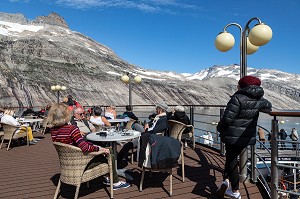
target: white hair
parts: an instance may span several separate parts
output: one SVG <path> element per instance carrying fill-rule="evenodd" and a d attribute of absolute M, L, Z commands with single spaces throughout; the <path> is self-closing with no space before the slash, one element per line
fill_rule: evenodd
<path fill-rule="evenodd" d="M 178 106 L 175 107 L 175 111 L 182 112 L 186 111 L 185 110 L 183 106 L 178 105 Z"/>

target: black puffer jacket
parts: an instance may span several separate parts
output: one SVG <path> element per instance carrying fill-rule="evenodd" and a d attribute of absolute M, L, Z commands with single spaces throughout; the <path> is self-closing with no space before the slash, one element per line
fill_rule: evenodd
<path fill-rule="evenodd" d="M 171 120 L 175 120 L 187 125 L 191 125 L 190 119 L 189 118 L 186 114 L 185 112 L 175 111 L 174 115 L 169 116 L 169 118 L 167 119 Z M 189 127 L 185 129 L 183 133 L 183 134 L 188 133 L 192 131 L 192 127 Z"/>
<path fill-rule="evenodd" d="M 271 103 L 267 100 L 263 98 L 264 91 L 261 87 L 252 85 L 253 86 L 248 86 L 238 91 L 233 95 L 228 103 L 223 116 L 217 126 L 217 129 L 220 133 L 221 141 L 227 144 L 247 147 L 246 146 L 250 145 L 254 145 L 256 140 L 255 138 L 256 134 L 256 127 L 259 114 L 259 111 L 270 112 L 272 107 Z"/>

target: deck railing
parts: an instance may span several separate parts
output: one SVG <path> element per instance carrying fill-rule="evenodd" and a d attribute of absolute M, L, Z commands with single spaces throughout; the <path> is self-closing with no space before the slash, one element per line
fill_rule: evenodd
<path fill-rule="evenodd" d="M 300 194 L 283 188 L 279 187 L 279 178 L 278 169 L 281 168 L 287 168 L 295 170 L 293 171 L 299 170 L 299 166 L 289 166 L 285 164 L 279 163 L 278 146 L 279 142 L 290 142 L 299 145 L 299 140 L 297 141 L 292 141 L 280 140 L 278 134 L 278 123 L 279 125 L 278 117 L 296 117 L 300 118 L 300 111 L 279 111 L 275 112 L 271 112 L 270 115 L 273 116 L 272 125 L 272 130 L 271 161 L 271 194 L 271 198 L 278 198 L 280 192 L 281 193 L 291 194 L 295 195 L 300 196 Z M 295 151 L 295 156 L 293 157 L 299 158 L 299 147 L 298 145 Z"/>

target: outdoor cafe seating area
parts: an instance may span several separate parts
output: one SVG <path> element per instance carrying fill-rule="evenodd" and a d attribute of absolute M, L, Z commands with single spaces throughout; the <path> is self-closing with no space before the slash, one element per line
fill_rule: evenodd
<path fill-rule="evenodd" d="M 199 143 L 195 144 L 194 133 L 186 146 L 182 141 L 182 133 L 189 126 L 174 120 L 168 120 L 169 136 L 174 138 L 180 142 L 180 158 L 176 167 L 164 169 L 152 169 L 145 160 L 143 167 L 138 166 L 139 144 L 138 148 L 129 152 L 127 159 L 120 162 L 116 160 L 117 172 L 121 179 L 129 183 L 130 187 L 126 189 L 112 190 L 112 182 L 110 186 L 102 184 L 105 180 L 103 174 L 110 174 L 110 181 L 112 177 L 111 163 L 100 164 L 89 172 L 84 172 L 85 164 L 89 163 L 91 157 L 85 157 L 78 147 L 64 147 L 67 145 L 61 144 L 53 143 L 49 131 L 46 131 L 47 123 L 44 118 L 20 118 L 18 122 L 27 123 L 34 129 L 33 133 L 33 137 L 40 140 L 36 145 L 28 145 L 28 136 L 23 138 L 22 142 L 17 142 L 18 139 L 4 140 L 3 146 L 0 150 L 0 166 L 2 173 L 0 176 L 0 198 L 100 198 L 164 198 L 168 197 L 179 198 L 185 197 L 190 198 L 217 198 L 215 195 L 218 185 L 222 180 L 222 175 L 225 159 L 215 148 Z M 109 142 L 112 149 L 111 153 L 116 156 L 122 147 L 120 143 L 139 138 L 141 134 L 139 131 L 132 130 L 131 126 L 127 125 L 122 128 L 118 124 L 108 128 L 98 127 L 97 132 L 86 135 L 86 139 L 92 142 Z M 241 193 L 249 197 L 263 198 L 258 188 L 255 184 L 246 183 L 241 186 Z M 128 122 L 128 124 L 132 124 L 128 118 L 110 120 L 111 123 L 117 124 L 121 122 Z M 150 148 L 149 143 L 146 152 Z M 84 157 L 81 161 L 79 156 Z M 82 174 L 78 171 L 82 169 Z M 66 171 L 68 167 L 70 172 Z M 82 164 L 83 161 L 87 162 Z"/>
<path fill-rule="evenodd" d="M 60 168 L 58 156 L 52 142 L 50 134 L 43 135 L 41 132 L 34 132 L 34 136 L 41 139 L 38 144 L 28 147 L 24 144 L 20 146 L 15 145 L 7 152 L 5 147 L 0 150 L 0 166 L 1 170 L 0 181 L 0 198 L 8 198 L 12 199 L 27 198 L 53 198 L 60 175 Z M 222 170 L 224 166 L 224 157 L 220 156 L 219 152 L 197 143 L 194 151 L 190 144 L 184 151 L 185 159 L 185 181 L 182 183 L 182 171 L 180 167 L 173 168 L 173 183 L 172 181 L 173 191 L 172 198 L 216 198 L 214 194 L 217 188 L 218 182 L 222 181 Z M 139 191 L 142 170 L 138 166 L 135 160 L 132 165 L 129 160 L 125 168 L 132 169 L 130 175 L 134 178 L 130 181 L 131 186 L 125 189 L 114 191 L 114 198 L 169 198 L 169 189 L 170 181 L 167 173 L 146 172 L 142 192 Z M 79 198 L 110 198 L 110 192 L 109 187 L 102 184 L 104 178 L 100 177 L 91 181 L 88 189 L 85 182 L 82 184 L 79 192 Z M 241 192 L 249 198 L 263 198 L 256 185 L 249 183 L 242 186 Z M 75 192 L 75 186 L 67 185 L 62 182 L 60 194 L 58 198 L 74 198 Z"/>

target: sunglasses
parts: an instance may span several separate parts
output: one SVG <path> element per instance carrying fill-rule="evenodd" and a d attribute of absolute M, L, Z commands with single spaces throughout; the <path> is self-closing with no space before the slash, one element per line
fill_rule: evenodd
<path fill-rule="evenodd" d="M 84 113 L 77 113 L 78 115 L 83 116 L 84 116 Z"/>

